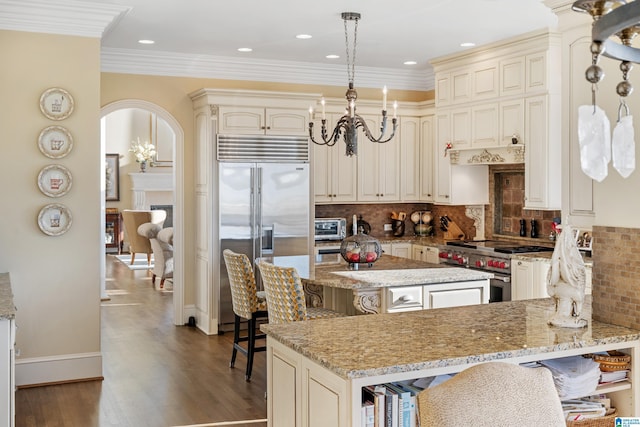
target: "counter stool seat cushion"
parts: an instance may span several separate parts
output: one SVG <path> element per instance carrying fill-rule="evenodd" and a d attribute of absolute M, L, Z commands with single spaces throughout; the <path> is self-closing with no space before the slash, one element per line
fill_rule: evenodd
<path fill-rule="evenodd" d="M 507 426 L 532 427 L 566 427 L 560 400 L 550 371 L 545 368 L 531 368 L 504 362 L 486 362 L 466 369 L 445 382 L 424 390 L 418 394 L 418 407 L 421 427 L 464 426 L 484 427 Z"/>

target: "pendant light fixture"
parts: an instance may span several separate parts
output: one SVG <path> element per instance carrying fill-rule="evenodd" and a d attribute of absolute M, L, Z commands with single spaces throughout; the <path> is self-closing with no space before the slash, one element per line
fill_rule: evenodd
<path fill-rule="evenodd" d="M 383 90 L 382 121 L 380 128 L 380 134 L 377 138 L 372 134 L 364 119 L 356 113 L 356 107 L 357 93 L 354 86 L 355 63 L 357 39 L 358 22 L 361 17 L 361 13 L 351 12 L 343 12 L 341 16 L 344 22 L 346 51 L 348 79 L 348 89 L 346 93 L 347 106 L 345 114 L 339 119 L 333 131 L 329 134 L 326 125 L 325 104 L 324 97 L 321 101 L 322 111 L 320 140 L 316 141 L 314 134 L 314 126 L 313 121 L 309 121 L 309 136 L 313 143 L 320 145 L 334 146 L 342 134 L 346 145 L 346 156 L 352 156 L 357 154 L 357 129 L 361 127 L 365 135 L 373 143 L 386 143 L 394 137 L 397 126 L 397 102 L 393 104 L 394 111 L 392 121 L 392 133 L 385 138 L 387 119 L 387 91 L 385 86 Z M 348 26 L 350 22 L 354 22 L 353 39 L 353 48 L 349 50 L 349 39 Z M 313 109 L 310 109 L 310 115 L 313 116 Z"/>

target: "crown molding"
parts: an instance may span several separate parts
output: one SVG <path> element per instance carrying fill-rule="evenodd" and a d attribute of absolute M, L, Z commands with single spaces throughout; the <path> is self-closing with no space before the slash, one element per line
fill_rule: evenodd
<path fill-rule="evenodd" d="M 342 86 L 347 84 L 346 71 L 344 66 L 288 61 L 274 61 L 243 59 L 168 52 L 153 52 L 131 49 L 103 48 L 101 54 L 101 70 L 105 72 L 148 75 L 240 80 Z M 391 89 L 428 91 L 434 89 L 434 76 L 432 68 L 424 70 L 404 70 L 366 67 L 357 67 L 356 72 L 356 87 L 381 87 L 385 85 Z"/>
<path fill-rule="evenodd" d="M 122 6 L 72 0 L 0 0 L 0 29 L 9 30 L 100 38 L 132 8 Z"/>

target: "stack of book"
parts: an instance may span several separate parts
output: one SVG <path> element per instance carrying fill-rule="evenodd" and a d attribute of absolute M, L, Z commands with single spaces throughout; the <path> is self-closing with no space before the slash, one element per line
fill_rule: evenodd
<path fill-rule="evenodd" d="M 362 427 L 417 427 L 416 396 L 422 389 L 414 386 L 408 383 L 395 382 L 372 386 L 366 386 L 363 388 L 362 423 Z"/>

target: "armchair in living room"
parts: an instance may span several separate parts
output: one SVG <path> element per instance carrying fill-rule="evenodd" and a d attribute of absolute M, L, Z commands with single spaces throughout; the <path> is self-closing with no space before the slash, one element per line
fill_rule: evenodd
<path fill-rule="evenodd" d="M 165 279 L 173 277 L 174 262 L 173 259 L 173 227 L 168 227 L 163 229 L 160 225 L 149 222 L 140 225 L 137 230 L 139 235 L 148 239 L 152 248 L 154 261 L 153 270 L 152 283 L 155 287 L 155 281 L 156 277 L 160 277 L 159 289 L 164 289 Z"/>
<path fill-rule="evenodd" d="M 136 253 L 143 253 L 147 254 L 148 265 L 151 265 L 151 256 L 153 252 L 149 239 L 143 236 L 139 235 L 137 231 L 139 226 L 145 223 L 150 223 L 157 224 L 162 228 L 167 215 L 165 210 L 122 210 L 122 216 L 129 246 L 129 250 L 131 254 L 131 260 L 130 265 L 134 264 Z"/>

